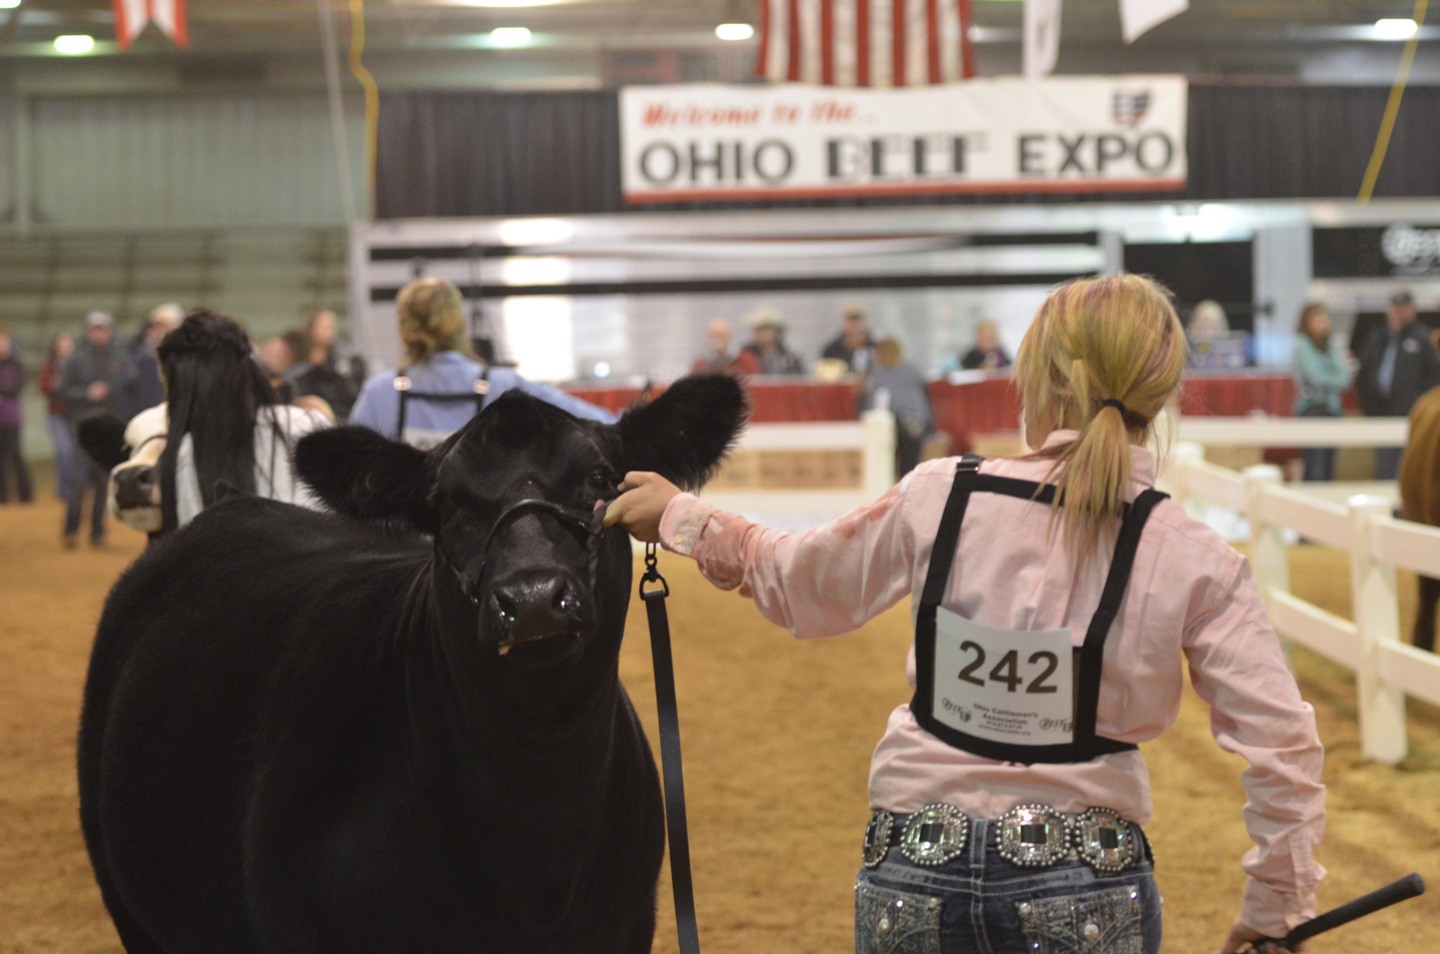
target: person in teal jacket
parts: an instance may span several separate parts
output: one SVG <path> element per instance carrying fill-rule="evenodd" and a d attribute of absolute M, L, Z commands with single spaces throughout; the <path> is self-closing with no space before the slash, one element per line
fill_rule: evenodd
<path fill-rule="evenodd" d="M 1293 367 L 1296 395 L 1295 414 L 1304 417 L 1341 417 L 1341 393 L 1351 385 L 1353 374 L 1351 365 L 1332 332 L 1331 319 L 1324 305 L 1312 301 L 1302 308 L 1295 344 Z M 1335 447 L 1310 447 L 1303 449 L 1304 481 L 1329 481 L 1335 478 Z"/>

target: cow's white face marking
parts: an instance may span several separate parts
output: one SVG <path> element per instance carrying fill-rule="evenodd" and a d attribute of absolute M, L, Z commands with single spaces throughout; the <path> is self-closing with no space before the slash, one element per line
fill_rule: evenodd
<path fill-rule="evenodd" d="M 163 526 L 163 513 L 157 469 L 159 460 L 168 442 L 162 433 L 146 439 L 130 459 L 112 469 L 108 486 L 107 503 L 111 516 L 134 529 L 146 533 L 158 532 Z M 132 488 L 138 487 L 144 492 L 144 503 L 128 499 L 121 505 L 119 489 L 120 484 L 127 484 Z"/>

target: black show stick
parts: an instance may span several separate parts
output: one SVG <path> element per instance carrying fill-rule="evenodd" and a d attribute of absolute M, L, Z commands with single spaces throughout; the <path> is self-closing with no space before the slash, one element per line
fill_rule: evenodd
<path fill-rule="evenodd" d="M 1299 925 L 1283 938 L 1269 943 L 1276 943 L 1288 949 L 1317 935 L 1376 912 L 1386 907 L 1422 894 L 1425 889 L 1424 881 L 1418 873 L 1413 873 L 1392 883 L 1322 914 Z M 1261 949 L 1252 946 L 1244 954 Z"/>

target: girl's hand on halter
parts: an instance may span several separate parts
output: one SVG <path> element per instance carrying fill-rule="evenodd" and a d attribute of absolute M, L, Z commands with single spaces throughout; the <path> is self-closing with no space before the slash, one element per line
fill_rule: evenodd
<path fill-rule="evenodd" d="M 647 543 L 659 543 L 659 524 L 670 501 L 682 491 L 661 475 L 650 472 L 628 472 L 619 487 L 621 495 L 609 504 L 603 522 L 605 527 L 620 525 L 636 538 Z"/>

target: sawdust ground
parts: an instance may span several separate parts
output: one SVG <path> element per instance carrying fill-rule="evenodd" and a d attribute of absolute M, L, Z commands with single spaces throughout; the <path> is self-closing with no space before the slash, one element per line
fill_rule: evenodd
<path fill-rule="evenodd" d="M 869 755 L 891 708 L 908 697 L 902 669 L 910 631 L 903 605 L 854 634 L 825 642 L 799 643 L 764 621 L 748 601 L 710 587 L 683 558 L 665 557 L 662 566 L 670 579 L 699 917 L 706 954 L 831 954 L 851 950 L 851 898 L 866 811 L 865 786 Z M 78 828 L 73 760 L 76 719 L 90 640 L 107 588 L 143 545 L 138 534 L 113 526 L 110 549 L 65 551 L 59 543 L 60 508 L 49 498 L 29 507 L 0 506 L 0 954 L 116 954 L 120 949 L 93 882 Z M 1334 905 L 1414 870 L 1440 879 L 1440 711 L 1410 703 L 1411 755 L 1398 768 L 1366 763 L 1359 759 L 1353 681 L 1345 671 L 1300 649 L 1295 660 L 1305 695 L 1315 704 L 1327 750 L 1330 828 L 1319 856 L 1332 874 L 1321 890 L 1321 907 Z M 1244 879 L 1237 864 L 1248 844 L 1240 820 L 1240 761 L 1221 752 L 1210 739 L 1205 706 L 1191 695 L 1173 731 L 1144 749 L 1152 769 L 1157 814 L 1149 829 L 1159 860 L 1159 880 L 1166 899 L 1166 952 L 1213 951 L 1234 913 Z M 1399 906 L 1317 942 L 1314 949 L 1361 954 L 1440 950 L 1440 899 L 1433 895 Z M 1311 546 L 1292 551 L 1292 578 L 1297 594 L 1342 615 L 1349 615 L 1346 555 Z M 622 659 L 622 674 L 655 739 L 650 661 L 643 612 L 635 606 Z M 667 875 L 663 880 L 657 952 L 676 949 Z"/>

